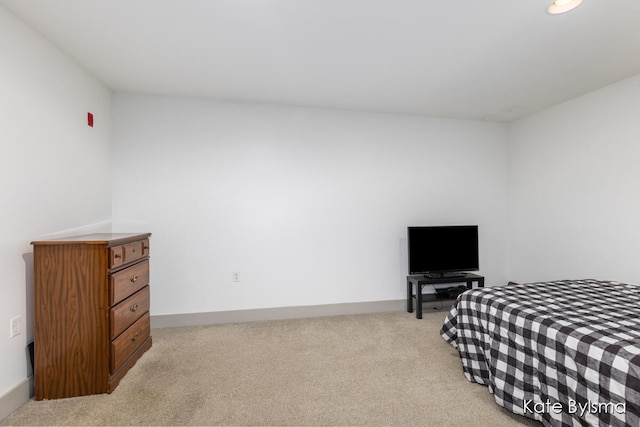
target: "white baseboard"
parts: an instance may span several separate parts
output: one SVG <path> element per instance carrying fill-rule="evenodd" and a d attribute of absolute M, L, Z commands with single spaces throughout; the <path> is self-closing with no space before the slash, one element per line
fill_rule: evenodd
<path fill-rule="evenodd" d="M 33 376 L 30 376 L 22 381 L 21 383 L 0 397 L 0 421 L 1 421 L 29 400 L 34 394 Z"/>
<path fill-rule="evenodd" d="M 163 315 L 151 315 L 151 328 L 157 328 L 191 326 L 230 323 L 290 319 L 368 313 L 398 311 L 406 310 L 406 300 L 395 300 L 349 303 L 308 306 L 286 307 L 243 310 L 211 312 Z"/>

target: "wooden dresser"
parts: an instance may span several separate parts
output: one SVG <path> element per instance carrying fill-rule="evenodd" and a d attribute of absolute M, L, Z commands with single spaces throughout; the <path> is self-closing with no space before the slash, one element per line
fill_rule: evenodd
<path fill-rule="evenodd" d="M 114 234 L 108 233 L 32 242 L 34 249 L 34 376 L 35 400 L 52 399 L 112 392 L 127 372 L 152 345 L 150 333 L 149 242 L 150 233 L 140 234 Z"/>

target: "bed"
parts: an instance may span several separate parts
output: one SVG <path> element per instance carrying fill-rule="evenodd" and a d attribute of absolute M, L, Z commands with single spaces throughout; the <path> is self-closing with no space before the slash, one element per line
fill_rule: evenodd
<path fill-rule="evenodd" d="M 461 294 L 448 314 L 439 333 L 459 351 L 465 377 L 470 381 L 486 385 L 498 404 L 511 411 L 542 422 L 546 426 L 640 426 L 640 286 L 611 281 L 589 280 L 564 280 L 558 281 L 473 289 Z"/>

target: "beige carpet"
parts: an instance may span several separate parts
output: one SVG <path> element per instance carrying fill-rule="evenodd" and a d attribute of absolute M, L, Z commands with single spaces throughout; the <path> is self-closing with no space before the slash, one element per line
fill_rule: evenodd
<path fill-rule="evenodd" d="M 0 423 L 6 425 L 283 425 L 454 426 L 541 426 L 535 422 L 507 412 L 496 404 L 486 387 L 468 382 L 463 376 L 458 354 L 438 333 L 446 312 L 425 309 L 424 320 L 417 320 L 413 314 L 402 312 L 179 328 L 153 329 L 154 346 L 128 374 L 112 394 L 40 402 L 29 401 Z"/>

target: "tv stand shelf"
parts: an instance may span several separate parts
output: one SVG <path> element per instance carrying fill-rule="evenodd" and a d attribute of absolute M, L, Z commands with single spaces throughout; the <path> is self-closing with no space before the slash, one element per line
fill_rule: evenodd
<path fill-rule="evenodd" d="M 431 302 L 438 301 L 449 300 L 452 299 L 435 294 L 423 294 L 421 289 L 426 285 L 465 283 L 467 289 L 471 289 L 473 282 L 477 282 L 477 287 L 484 287 L 484 277 L 473 273 L 466 273 L 456 276 L 432 277 L 423 274 L 407 276 L 407 312 L 413 313 L 413 299 L 416 298 L 416 319 L 422 319 L 422 304 L 425 302 Z"/>

